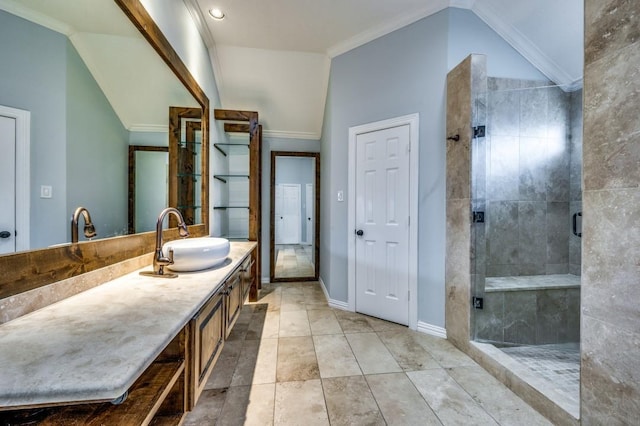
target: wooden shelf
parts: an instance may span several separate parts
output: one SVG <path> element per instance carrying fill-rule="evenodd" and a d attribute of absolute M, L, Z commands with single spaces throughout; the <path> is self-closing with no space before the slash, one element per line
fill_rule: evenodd
<path fill-rule="evenodd" d="M 185 361 L 181 360 L 169 362 L 156 362 L 152 364 L 130 389 L 127 399 L 121 405 L 114 405 L 110 403 L 95 403 L 59 408 L 51 408 L 51 414 L 37 424 L 44 426 L 78 425 L 150 425 L 156 413 L 180 377 L 184 380 Z M 158 419 L 164 424 L 176 424 L 180 423 L 165 423 L 163 419 Z M 181 416 L 185 413 L 175 413 L 175 416 Z M 175 417 L 171 415 L 166 419 Z"/>
<path fill-rule="evenodd" d="M 184 414 L 175 414 L 173 415 L 167 415 L 157 416 L 151 421 L 150 426 L 176 426 L 180 424 L 183 418 Z"/>

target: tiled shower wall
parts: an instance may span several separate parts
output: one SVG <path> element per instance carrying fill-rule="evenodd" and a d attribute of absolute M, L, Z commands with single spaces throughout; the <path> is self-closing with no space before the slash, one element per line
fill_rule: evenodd
<path fill-rule="evenodd" d="M 640 2 L 629 0 L 585 0 L 584 144 L 584 184 L 583 203 L 585 215 L 582 287 L 581 348 L 581 425 L 636 425 L 640 416 L 640 306 L 638 299 L 640 284 L 640 122 L 637 115 L 640 108 Z"/>
<path fill-rule="evenodd" d="M 581 111 L 577 106 L 582 104 L 580 93 L 567 93 L 556 87 L 549 87 L 549 82 L 488 78 L 488 94 L 479 97 L 476 108 L 481 111 L 486 107 L 487 125 L 487 137 L 475 139 L 473 182 L 474 210 L 485 211 L 485 225 L 474 226 L 478 265 L 483 271 L 476 272 L 490 276 L 533 275 L 580 273 L 580 239 L 571 233 L 571 215 L 580 211 Z M 580 136 L 572 139 L 572 134 Z"/>

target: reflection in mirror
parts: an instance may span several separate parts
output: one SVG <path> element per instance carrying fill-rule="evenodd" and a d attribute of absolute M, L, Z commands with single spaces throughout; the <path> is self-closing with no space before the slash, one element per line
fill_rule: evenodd
<path fill-rule="evenodd" d="M 0 6 L 0 39 L 14 42 L 0 44 L 0 105 L 31 113 L 30 138 L 27 142 L 30 153 L 25 172 L 31 179 L 27 189 L 15 188 L 15 198 L 27 200 L 16 207 L 16 214 L 30 229 L 17 229 L 16 224 L 6 224 L 21 234 L 29 233 L 30 238 L 24 249 L 36 249 L 70 241 L 69 219 L 76 207 L 83 206 L 90 209 L 99 239 L 125 234 L 130 230 L 128 214 L 128 145 L 151 145 L 168 147 L 168 127 L 167 112 L 170 105 L 196 108 L 200 106 L 121 10 L 114 1 L 88 2 L 84 0 L 4 0 Z M 158 210 L 151 215 L 154 221 Z"/>
<path fill-rule="evenodd" d="M 294 153 L 272 152 L 272 245 L 271 249 L 272 257 L 271 271 L 274 281 L 284 280 L 317 279 L 318 263 L 318 219 L 319 153 Z"/>
<path fill-rule="evenodd" d="M 133 145 L 129 147 L 129 233 L 154 231 L 157 220 L 155 216 L 161 211 L 168 206 L 168 147 L 161 147 Z"/>

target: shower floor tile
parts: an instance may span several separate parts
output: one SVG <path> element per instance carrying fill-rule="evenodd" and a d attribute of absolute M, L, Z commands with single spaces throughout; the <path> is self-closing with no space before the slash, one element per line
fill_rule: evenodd
<path fill-rule="evenodd" d="M 536 374 L 537 376 L 546 380 L 558 391 L 565 395 L 570 400 L 579 405 L 580 371 L 580 353 L 579 344 L 575 343 L 569 343 L 567 344 L 558 344 L 531 346 L 507 347 L 498 348 L 503 352 L 519 362 L 522 365 Z"/>

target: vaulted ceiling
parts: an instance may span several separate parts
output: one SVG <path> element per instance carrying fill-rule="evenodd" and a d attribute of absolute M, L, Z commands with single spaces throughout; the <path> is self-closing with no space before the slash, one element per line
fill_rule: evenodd
<path fill-rule="evenodd" d="M 484 21 L 552 81 L 570 88 L 580 84 L 583 64 L 583 0 L 235 0 L 183 0 L 208 46 L 223 108 L 258 110 L 267 136 L 312 139 L 320 139 L 331 59 L 356 47 L 449 7 L 467 8 Z M 60 0 L 0 0 L 0 8 L 68 35 L 127 129 L 134 130 L 166 130 L 166 105 L 196 106 L 195 102 L 160 59 L 130 24 L 112 1 Z M 209 18 L 208 9 L 219 6 L 226 14 L 226 18 L 218 22 Z"/>
<path fill-rule="evenodd" d="M 320 139 L 331 58 L 448 7 L 468 8 L 501 36 L 552 81 L 569 88 L 579 85 L 582 77 L 583 51 L 583 0 L 366 0 L 184 0 L 209 47 L 223 108 L 259 110 L 266 136 Z M 222 9 L 227 16 L 221 21 L 212 20 L 207 12 L 214 7 Z"/>

